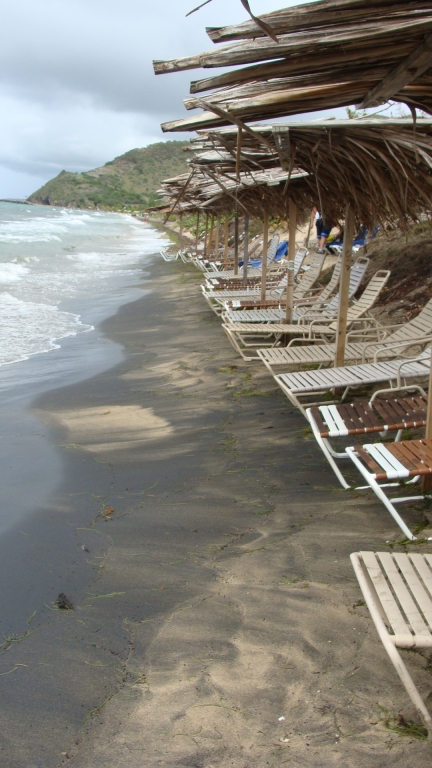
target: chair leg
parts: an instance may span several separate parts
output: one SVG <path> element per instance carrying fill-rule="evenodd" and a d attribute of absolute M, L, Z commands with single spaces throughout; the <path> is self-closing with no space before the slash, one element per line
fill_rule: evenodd
<path fill-rule="evenodd" d="M 332 455 L 326 442 L 321 436 L 312 416 L 308 408 L 306 411 L 306 416 L 311 426 L 315 438 L 324 455 L 334 472 L 337 478 L 344 489 L 350 488 L 351 486 L 344 478 Z"/>
<path fill-rule="evenodd" d="M 257 359 L 256 355 L 253 356 L 245 354 L 245 349 L 241 348 L 239 344 L 235 334 L 226 325 L 222 325 L 222 327 L 235 350 L 238 352 L 243 359 L 248 362 L 252 360 Z"/>
<path fill-rule="evenodd" d="M 381 487 L 376 481 L 372 474 L 368 472 L 359 459 L 355 452 L 354 448 L 348 447 L 346 450 L 349 456 L 375 494 L 380 499 L 392 516 L 395 521 L 408 539 L 413 541 L 417 539 L 411 532 L 400 516 L 389 498 L 386 496 Z"/>
<path fill-rule="evenodd" d="M 380 638 L 397 672 L 400 679 L 419 714 L 429 731 L 429 736 L 432 736 L 432 718 L 427 709 L 386 627 L 382 617 L 381 612 L 376 602 L 369 583 L 367 579 L 358 553 L 352 553 L 350 558 L 364 598 Z"/>

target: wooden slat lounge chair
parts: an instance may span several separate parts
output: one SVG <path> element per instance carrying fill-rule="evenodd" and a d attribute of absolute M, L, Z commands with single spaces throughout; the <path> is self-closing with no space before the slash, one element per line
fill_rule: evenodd
<path fill-rule="evenodd" d="M 402 441 L 391 443 L 377 443 L 361 445 L 346 448 L 346 452 L 367 482 L 367 487 L 372 489 L 393 517 L 408 539 L 412 540 L 416 538 L 405 524 L 393 505 L 400 503 L 423 500 L 425 495 L 394 497 L 390 499 L 383 490 L 388 487 L 393 488 L 401 481 L 405 484 L 410 481 L 414 482 L 424 475 L 432 474 L 432 440 L 428 439 Z"/>
<path fill-rule="evenodd" d="M 316 370 L 300 371 L 279 374 L 273 377 L 292 404 L 306 416 L 305 406 L 321 405 L 324 398 L 327 405 L 340 401 L 344 401 L 350 390 L 363 386 L 385 383 L 391 388 L 398 390 L 408 389 L 408 383 L 414 379 L 422 379 L 429 376 L 431 351 L 429 347 L 420 355 L 412 359 L 403 359 Z M 328 393 L 341 387 L 343 391 L 339 398 L 332 401 L 328 399 Z M 376 397 L 389 391 L 387 388 L 375 393 Z M 310 398 L 322 395 L 321 400 L 310 402 Z M 304 405 L 301 401 L 309 401 Z"/>
<path fill-rule="evenodd" d="M 211 288 L 205 285 L 200 286 L 203 296 L 211 308 L 216 314 L 220 315 L 224 308 L 225 301 L 232 296 L 233 298 L 240 297 L 245 298 L 250 297 L 252 300 L 259 297 L 261 293 L 261 282 L 252 280 L 246 284 L 241 284 L 238 289 L 233 286 L 228 289 L 226 288 L 219 289 Z M 284 276 L 279 278 L 277 285 L 281 286 L 286 285 L 286 271 Z"/>
<path fill-rule="evenodd" d="M 384 326 L 366 331 L 351 331 L 347 336 L 348 343 L 345 348 L 345 361 L 350 364 L 395 358 L 411 347 L 421 346 L 428 342 L 432 334 L 432 298 L 417 317 L 405 324 L 392 326 Z M 276 368 L 294 366 L 299 367 L 313 365 L 326 366 L 333 363 L 336 349 L 335 343 L 324 343 L 319 339 L 293 339 L 286 348 L 260 349 L 256 352 L 273 375 Z M 367 341 L 367 336 L 375 335 L 375 340 Z M 359 335 L 364 338 L 360 341 L 352 341 Z M 303 346 L 295 346 L 299 341 Z"/>
<path fill-rule="evenodd" d="M 309 298 L 294 302 L 295 309 L 293 319 L 295 323 L 306 315 L 314 317 L 313 313 L 323 313 L 330 319 L 337 314 L 339 295 L 331 297 L 339 281 L 340 275 L 341 262 L 339 259 L 335 266 L 331 280 L 319 296 Z M 285 307 L 268 307 L 266 316 L 265 308 L 249 309 L 236 308 L 236 302 L 226 304 L 224 319 L 234 322 L 279 322 L 285 319 L 286 311 Z M 350 300 L 358 290 L 369 263 L 369 259 L 361 256 L 353 265 L 350 272 L 349 296 Z M 261 313 L 259 321 L 256 315 L 257 310 Z"/>
<path fill-rule="evenodd" d="M 223 286 L 220 288 L 212 286 L 201 285 L 201 290 L 206 301 L 216 314 L 221 314 L 224 308 L 225 301 L 230 298 L 245 298 L 250 297 L 252 300 L 259 297 L 261 293 L 261 281 L 253 279 L 244 284 L 240 282 L 238 287 L 233 285 L 228 288 Z M 273 277 L 270 273 L 269 278 L 271 287 L 280 286 L 283 291 L 287 281 L 285 266 L 281 278 L 280 273 L 276 278 L 276 285 Z"/>
<path fill-rule="evenodd" d="M 362 551 L 351 554 L 351 561 L 362 593 L 380 638 L 410 698 L 431 735 L 432 718 L 403 661 L 398 649 L 432 648 L 432 555 L 415 553 L 406 554 L 400 553 L 368 552 Z"/>
<path fill-rule="evenodd" d="M 343 488 L 349 488 L 352 484 L 346 481 L 335 459 L 350 459 L 345 449 L 337 451 L 333 449 L 330 440 L 351 436 L 370 435 L 378 434 L 382 437 L 396 431 L 395 441 L 399 441 L 404 429 L 411 429 L 425 426 L 427 411 L 427 398 L 420 387 L 414 387 L 419 390 L 419 394 L 389 399 L 383 399 L 372 397 L 371 401 L 363 400 L 358 400 L 348 404 L 323 405 L 306 408 L 306 416 L 311 426 L 315 438 Z"/>
<path fill-rule="evenodd" d="M 297 324 L 271 323 L 248 323 L 226 322 L 222 326 L 234 347 L 245 360 L 251 360 L 257 357 L 256 347 L 262 347 L 267 340 L 268 345 L 273 347 L 278 343 L 280 338 L 289 335 L 309 340 L 316 336 L 327 340 L 336 334 L 337 322 L 329 322 L 335 314 L 335 310 L 329 314 L 326 306 L 321 314 L 315 311 L 302 317 Z M 347 315 L 348 328 L 363 318 L 372 307 L 387 282 L 390 275 L 389 271 L 379 270 L 371 279 L 359 300 L 349 308 Z M 377 325 L 373 318 L 367 318 L 368 324 Z M 222 318 L 227 317 L 224 312 Z M 337 302 L 335 308 L 337 313 Z"/>

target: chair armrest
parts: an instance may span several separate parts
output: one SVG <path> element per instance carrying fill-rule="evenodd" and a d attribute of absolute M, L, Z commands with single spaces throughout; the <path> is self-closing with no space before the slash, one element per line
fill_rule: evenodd
<path fill-rule="evenodd" d="M 368 334 L 374 333 L 375 334 L 380 334 L 380 332 L 384 332 L 384 335 L 380 337 L 378 335 L 374 342 L 372 339 L 369 344 L 372 345 L 378 343 L 385 340 L 386 336 L 385 332 L 385 328 L 378 327 L 378 328 L 353 329 L 347 333 L 347 342 L 354 337 L 359 336 L 363 338 Z"/>
<path fill-rule="evenodd" d="M 404 348 L 408 349 L 414 346 L 426 344 L 432 342 L 432 336 L 428 336 L 430 337 L 425 337 L 416 339 L 408 340 L 394 344 L 391 344 L 386 346 L 384 345 L 381 349 L 377 350 L 374 356 L 374 362 L 377 362 L 380 354 L 391 349 Z M 373 345 L 366 345 L 368 346 L 374 346 Z"/>

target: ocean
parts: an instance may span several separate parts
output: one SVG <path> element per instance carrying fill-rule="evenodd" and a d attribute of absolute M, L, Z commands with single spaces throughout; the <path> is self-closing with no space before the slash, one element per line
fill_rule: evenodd
<path fill-rule="evenodd" d="M 98 326 L 103 320 L 115 314 L 120 306 L 143 297 L 147 290 L 145 269 L 151 256 L 168 243 L 165 237 L 148 225 L 126 215 L 6 203 L 0 203 L 0 481 L 2 489 L 0 511 L 0 537 L 32 517 L 35 510 L 41 508 L 62 480 L 63 464 L 58 451 L 49 438 L 49 432 L 32 406 L 36 398 L 48 391 L 84 380 L 112 367 L 122 360 L 123 348 L 104 336 Z"/>
<path fill-rule="evenodd" d="M 79 311 L 88 300 L 90 312 L 85 314 L 91 317 L 91 305 L 102 304 L 121 288 L 135 285 L 148 255 L 160 249 L 165 243 L 162 237 L 151 227 L 125 215 L 6 203 L 0 203 L 0 366 L 17 363 L 33 355 L 48 352 L 59 347 L 62 339 L 95 330 L 92 322 L 84 321 Z"/>

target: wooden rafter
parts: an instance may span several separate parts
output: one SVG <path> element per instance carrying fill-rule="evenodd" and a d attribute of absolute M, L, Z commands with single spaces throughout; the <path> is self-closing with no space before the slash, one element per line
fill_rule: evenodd
<path fill-rule="evenodd" d="M 399 91 L 421 75 L 432 66 L 432 33 L 402 62 L 368 93 L 361 103 L 360 108 L 364 108 L 375 107 L 387 101 Z"/>

